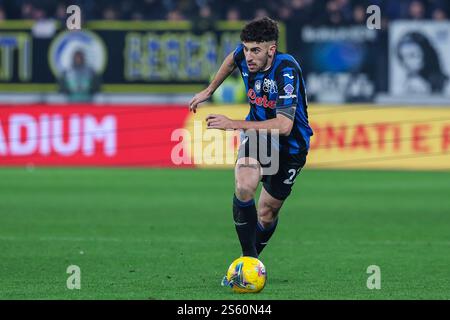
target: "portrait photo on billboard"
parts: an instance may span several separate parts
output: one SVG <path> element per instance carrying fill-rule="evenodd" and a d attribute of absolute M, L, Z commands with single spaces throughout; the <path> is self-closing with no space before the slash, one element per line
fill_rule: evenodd
<path fill-rule="evenodd" d="M 392 25 L 390 32 L 389 60 L 390 68 L 390 76 L 389 81 L 390 93 L 397 96 L 404 95 L 414 95 L 423 96 L 430 95 L 443 96 L 450 96 L 450 54 L 450 23 L 436 22 L 423 22 L 419 24 L 408 22 L 397 22 Z"/>

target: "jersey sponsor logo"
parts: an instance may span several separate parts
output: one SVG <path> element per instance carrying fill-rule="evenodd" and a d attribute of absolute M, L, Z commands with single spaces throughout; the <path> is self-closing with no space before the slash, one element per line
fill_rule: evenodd
<path fill-rule="evenodd" d="M 242 76 L 244 77 L 248 77 L 248 74 L 246 72 L 242 72 Z"/>
<path fill-rule="evenodd" d="M 288 77 L 290 79 L 294 79 L 294 76 L 292 75 L 288 75 L 290 74 L 287 73 L 283 74 L 283 77 Z"/>
<path fill-rule="evenodd" d="M 272 93 L 277 93 L 277 86 L 275 81 L 270 79 L 264 79 L 263 90 L 264 92 L 274 94 Z"/>
<path fill-rule="evenodd" d="M 251 89 L 250 88 L 247 94 L 250 103 L 258 106 L 262 106 L 265 108 L 267 108 L 274 109 L 276 105 L 276 101 L 272 100 L 268 100 L 266 95 L 265 95 L 262 97 L 257 97 L 255 90 Z"/>

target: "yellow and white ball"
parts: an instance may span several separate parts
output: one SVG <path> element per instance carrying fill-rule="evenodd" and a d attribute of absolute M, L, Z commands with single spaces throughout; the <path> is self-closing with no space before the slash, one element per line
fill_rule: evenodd
<path fill-rule="evenodd" d="M 260 292 L 264 288 L 266 281 L 267 276 L 265 267 L 263 263 L 258 259 L 253 257 L 244 256 L 237 259 L 229 266 L 227 273 L 227 280 L 234 292 L 241 293 L 255 293 Z"/>

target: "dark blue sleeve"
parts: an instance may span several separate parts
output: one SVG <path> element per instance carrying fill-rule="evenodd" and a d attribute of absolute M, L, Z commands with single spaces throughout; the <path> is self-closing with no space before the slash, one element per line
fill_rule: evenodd
<path fill-rule="evenodd" d="M 287 67 L 281 69 L 276 76 L 276 79 L 278 94 L 276 105 L 276 108 L 284 108 L 297 105 L 300 92 L 299 91 L 299 75 L 298 71 L 294 68 L 290 66 L 285 66 Z"/>

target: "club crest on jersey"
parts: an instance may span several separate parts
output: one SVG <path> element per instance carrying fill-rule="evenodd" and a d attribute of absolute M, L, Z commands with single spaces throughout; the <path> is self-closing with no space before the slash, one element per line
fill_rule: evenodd
<path fill-rule="evenodd" d="M 261 90 L 261 80 L 257 80 L 255 83 L 255 90 L 258 94 Z"/>
<path fill-rule="evenodd" d="M 270 79 L 264 79 L 263 90 L 264 92 L 274 94 L 272 93 L 277 93 L 277 86 L 275 81 Z"/>

